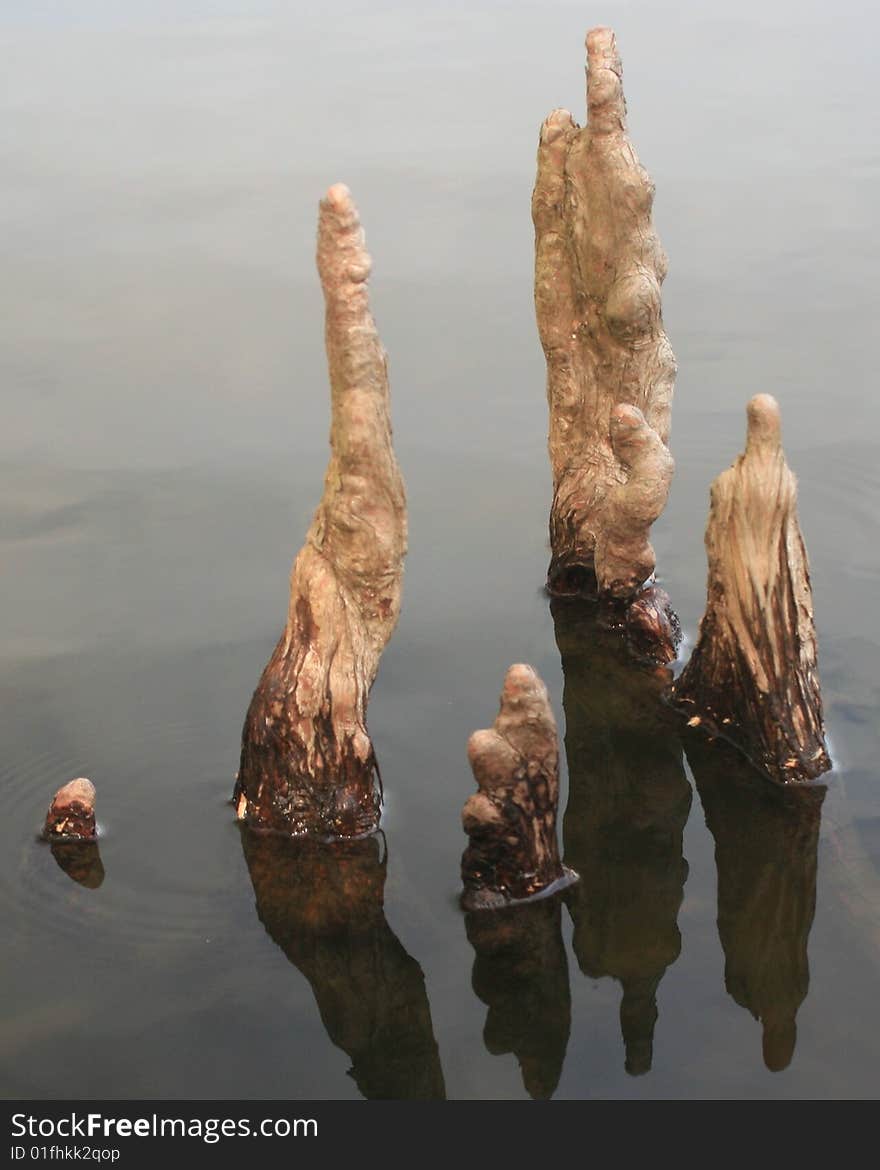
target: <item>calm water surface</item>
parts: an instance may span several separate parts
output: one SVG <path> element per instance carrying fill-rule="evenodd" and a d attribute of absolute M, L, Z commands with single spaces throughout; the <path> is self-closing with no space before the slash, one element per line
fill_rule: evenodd
<path fill-rule="evenodd" d="M 722 8 L 687 2 L 369 4 L 308 4 L 8 0 L 4 6 L 2 386 L 2 762 L 2 1090 L 7 1096 L 332 1098 L 408 1095 L 463 1097 L 877 1097 L 880 1042 L 876 1005 L 880 939 L 878 420 L 874 346 L 880 146 L 877 135 L 876 15 L 871 5 L 751 0 Z M 543 360 L 532 319 L 530 198 L 538 123 L 557 104 L 582 112 L 582 33 L 599 22 L 618 30 L 635 144 L 657 183 L 656 220 L 671 261 L 663 313 L 680 364 L 672 439 L 678 474 L 654 538 L 662 574 L 692 642 L 705 597 L 704 528 L 710 481 L 742 447 L 745 401 L 760 389 L 779 398 L 812 565 L 827 720 L 835 763 L 825 797 L 784 809 L 657 714 L 655 681 L 626 667 L 582 611 L 553 608 L 542 594 L 549 495 Z M 411 538 L 402 622 L 383 659 L 369 714 L 387 792 L 384 837 L 352 848 L 338 863 L 242 837 L 228 807 L 244 710 L 285 615 L 287 574 L 321 489 L 329 411 L 314 244 L 317 199 L 337 179 L 352 186 L 375 260 L 373 306 L 391 361 L 396 445 L 409 489 Z M 564 851 L 585 879 L 567 899 L 492 920 L 466 920 L 457 907 L 461 804 L 473 788 L 464 750 L 469 731 L 492 721 L 505 668 L 530 661 L 547 681 L 567 744 Z M 102 871 L 73 882 L 35 835 L 54 789 L 82 773 L 98 785 Z M 297 893 L 324 886 L 336 924 L 316 927 Z"/>

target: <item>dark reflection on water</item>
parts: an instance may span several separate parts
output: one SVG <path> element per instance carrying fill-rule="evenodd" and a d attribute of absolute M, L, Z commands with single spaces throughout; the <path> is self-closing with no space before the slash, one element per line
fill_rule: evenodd
<path fill-rule="evenodd" d="M 825 786 L 778 788 L 765 781 L 730 745 L 694 734 L 687 739 L 687 754 L 710 831 L 714 837 L 718 882 L 718 930 L 725 957 L 725 985 L 732 998 L 763 1024 L 763 1063 L 772 1071 L 784 1070 L 791 1063 L 797 1039 L 796 1015 L 810 987 L 807 945 L 816 905 L 817 853 Z"/>
<path fill-rule="evenodd" d="M 385 920 L 384 900 L 387 854 L 382 834 L 361 840 L 335 844 L 292 840 L 242 829 L 242 846 L 255 893 L 257 913 L 268 934 L 311 984 L 323 1023 L 332 1042 L 347 1053 L 352 1062 L 350 1073 L 365 1099 L 445 1099 L 445 1088 L 422 970 L 418 963 L 407 953 Z"/>
<path fill-rule="evenodd" d="M 475 951 L 472 979 L 473 990 L 488 1009 L 483 1035 L 486 1048 L 492 1055 L 514 1054 L 519 1063 L 525 1088 L 533 1099 L 548 1099 L 554 1094 L 560 1079 L 570 1033 L 571 1003 L 568 968 L 561 928 L 561 897 L 557 895 L 534 902 L 502 909 L 468 913 L 465 919 L 467 936 Z"/>
<path fill-rule="evenodd" d="M 574 950 L 582 972 L 592 978 L 611 976 L 622 984 L 620 1015 L 627 1073 L 638 1076 L 652 1067 L 657 988 L 666 970 L 678 957 L 682 945 L 677 920 L 688 868 L 682 853 L 682 838 L 693 795 L 685 774 L 676 724 L 659 699 L 670 673 L 662 668 L 640 668 L 630 660 L 618 636 L 597 627 L 595 606 L 580 602 L 554 601 L 551 605 L 564 676 L 565 745 L 569 772 L 569 797 L 563 823 L 565 863 L 580 873 L 581 881 L 565 896 L 574 925 Z"/>
<path fill-rule="evenodd" d="M 102 885 L 105 874 L 97 841 L 69 841 L 67 842 L 52 842 L 50 846 L 51 852 L 58 865 L 72 880 L 89 889 L 96 889 Z"/>

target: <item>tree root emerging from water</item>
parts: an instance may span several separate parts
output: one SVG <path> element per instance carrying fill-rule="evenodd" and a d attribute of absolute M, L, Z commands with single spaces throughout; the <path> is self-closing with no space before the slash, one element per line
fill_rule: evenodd
<path fill-rule="evenodd" d="M 471 841 L 462 856 L 463 907 L 468 910 L 498 907 L 543 895 L 576 881 L 576 875 L 561 865 L 555 829 L 558 805 L 558 735 L 546 688 L 532 667 L 520 664 L 510 667 L 505 678 L 499 713 L 492 728 L 474 732 L 468 743 L 468 757 L 480 791 L 470 797 L 462 810 L 462 824 Z"/>
<path fill-rule="evenodd" d="M 761 770 L 779 783 L 812 780 L 832 766 L 825 744 L 811 588 L 806 550 L 798 522 L 796 478 L 787 466 L 781 443 L 780 414 L 775 399 L 761 393 L 749 401 L 746 451 L 712 485 L 706 540 L 708 563 L 708 598 L 695 651 L 671 692 L 673 703 L 690 716 L 689 722 L 730 740 Z"/>
<path fill-rule="evenodd" d="M 91 781 L 85 778 L 78 778 L 68 782 L 57 791 L 48 810 L 44 826 L 43 835 L 48 841 L 94 841 L 97 835 L 95 813 L 95 804 L 96 790 Z"/>
<path fill-rule="evenodd" d="M 237 815 L 255 827 L 324 838 L 352 838 L 376 830 L 380 818 L 381 790 L 373 747 L 366 726 L 367 699 L 381 656 L 399 617 L 402 572 L 407 540 L 405 492 L 393 449 L 386 357 L 370 312 L 366 284 L 371 266 L 356 209 L 347 188 L 340 184 L 330 188 L 320 207 L 317 262 L 326 304 L 325 337 L 332 396 L 331 453 L 320 504 L 292 570 L 288 622 L 254 693 L 244 726 L 240 769 L 234 797 Z"/>
<path fill-rule="evenodd" d="M 627 602 L 653 574 L 656 559 L 649 538 L 650 528 L 665 506 L 674 465 L 667 446 L 676 363 L 662 324 L 660 290 L 668 263 L 652 224 L 653 183 L 639 163 L 626 131 L 621 64 L 612 30 L 598 27 L 587 35 L 587 127 L 580 128 L 565 109 L 552 112 L 541 128 L 532 210 L 536 236 L 535 293 L 537 323 L 547 363 L 547 389 L 550 419 L 549 446 L 554 492 L 550 521 L 552 557 L 548 571 L 548 589 L 555 594 L 574 594 L 596 588 L 600 596 Z"/>

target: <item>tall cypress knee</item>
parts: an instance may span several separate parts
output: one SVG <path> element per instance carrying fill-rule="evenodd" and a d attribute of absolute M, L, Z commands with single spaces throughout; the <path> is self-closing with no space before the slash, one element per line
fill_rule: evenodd
<path fill-rule="evenodd" d="M 652 223 L 653 183 L 639 162 L 626 131 L 622 70 L 613 31 L 596 27 L 587 36 L 587 124 L 582 129 L 565 110 L 554 110 L 541 127 L 532 209 L 535 232 L 535 299 L 538 328 L 546 359 L 550 454 L 554 493 L 550 519 L 551 555 L 547 587 L 555 594 L 580 593 L 595 585 L 600 596 L 626 604 L 653 574 L 656 559 L 649 540 L 650 528 L 665 506 L 673 470 L 668 441 L 676 363 L 662 323 L 660 289 L 668 263 Z"/>
<path fill-rule="evenodd" d="M 367 282 L 371 267 L 358 214 L 347 188 L 340 184 L 330 188 L 320 206 L 317 261 L 325 302 L 325 338 L 331 390 L 331 453 L 320 504 L 292 569 L 287 624 L 253 695 L 244 725 L 240 768 L 235 794 L 237 815 L 257 827 L 330 838 L 357 837 L 378 827 L 381 798 L 375 755 L 366 725 L 367 700 L 382 652 L 398 621 L 407 533 L 405 491 L 393 449 L 386 356 L 368 306 Z"/>

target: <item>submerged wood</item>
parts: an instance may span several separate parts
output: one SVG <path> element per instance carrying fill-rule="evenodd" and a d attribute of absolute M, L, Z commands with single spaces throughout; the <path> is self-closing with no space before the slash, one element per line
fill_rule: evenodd
<path fill-rule="evenodd" d="M 581 874 L 581 881 L 564 895 L 573 924 L 573 948 L 582 972 L 592 980 L 610 976 L 621 985 L 620 1022 L 625 1052 L 625 1070 L 631 1075 L 645 1074 L 652 1066 L 658 988 L 667 969 L 680 957 L 681 939 L 677 921 L 688 870 L 683 854 L 683 833 L 693 797 L 685 773 L 677 718 L 661 700 L 672 675 L 668 669 L 634 665 L 619 639 L 596 623 L 596 605 L 582 599 L 558 598 L 550 602 L 564 675 L 565 749 L 568 763 L 569 793 L 563 823 L 564 860 Z"/>
<path fill-rule="evenodd" d="M 660 289 L 668 263 L 652 223 L 653 183 L 639 162 L 626 130 L 621 64 L 612 30 L 598 27 L 587 34 L 587 125 L 582 129 L 567 110 L 554 110 L 541 127 L 532 210 L 535 232 L 535 299 L 538 328 L 546 359 L 550 455 L 554 492 L 550 520 L 551 556 L 547 587 L 557 595 L 583 592 L 595 581 L 600 595 L 622 600 L 632 597 L 655 570 L 655 558 L 648 534 L 665 505 L 675 464 L 667 448 L 676 363 L 662 324 Z"/>
<path fill-rule="evenodd" d="M 51 841 L 68 840 L 93 841 L 96 837 L 95 803 L 96 789 L 88 778 L 78 778 L 68 782 L 56 792 L 46 816 L 43 833 L 46 839 Z"/>
<path fill-rule="evenodd" d="M 404 487 L 393 449 L 386 357 L 370 312 L 366 284 L 371 268 L 358 215 L 348 189 L 341 184 L 330 188 L 320 205 L 317 262 L 326 305 L 325 336 L 331 388 L 331 453 L 321 500 L 292 572 L 287 624 L 254 693 L 244 726 L 240 768 L 235 794 L 237 816 L 260 828 L 331 838 L 360 836 L 378 828 L 381 794 L 374 751 L 366 726 L 367 699 L 383 650 L 398 621 L 407 531 Z"/>
<path fill-rule="evenodd" d="M 725 958 L 725 987 L 732 998 L 762 1024 L 762 1055 L 767 1069 L 778 1072 L 791 1064 L 797 1038 L 796 1015 L 809 989 L 808 940 L 816 905 L 817 857 L 822 805 L 827 789 L 822 785 L 796 786 L 785 789 L 769 785 L 729 744 L 693 733 L 687 736 L 686 750 L 710 832 L 714 838 L 717 873 L 718 932 Z"/>
<path fill-rule="evenodd" d="M 382 833 L 357 841 L 324 842 L 242 831 L 243 850 L 255 894 L 257 914 L 270 937 L 310 983 L 328 1037 L 352 1062 L 350 1073 L 365 1099 L 445 1099 L 445 1086 L 423 973 L 418 962 L 405 950 L 386 920 L 383 901 L 388 858 Z"/>
<path fill-rule="evenodd" d="M 479 790 L 467 800 L 462 812 L 462 825 L 470 840 L 462 858 L 463 906 L 469 910 L 498 907 L 546 894 L 576 880 L 576 875 L 560 864 L 556 828 L 558 802 L 558 733 L 546 688 L 532 667 L 519 663 L 508 668 L 502 691 L 499 714 L 492 728 L 473 732 L 468 744 L 468 756 Z"/>
<path fill-rule="evenodd" d="M 796 478 L 787 466 L 781 443 L 780 412 L 773 397 L 761 393 L 749 401 L 746 451 L 712 484 L 709 519 L 705 538 L 708 560 L 707 608 L 700 624 L 699 640 L 687 666 L 672 688 L 672 701 L 690 717 L 690 721 L 730 740 L 774 780 L 783 783 L 813 779 L 832 766 L 825 744 L 811 585 L 806 551 L 798 522 Z"/>
<path fill-rule="evenodd" d="M 483 1035 L 486 1048 L 493 1055 L 515 1054 L 519 1064 L 525 1089 L 533 1099 L 550 1099 L 558 1085 L 564 1063 L 571 1023 L 571 997 L 565 945 L 562 937 L 560 896 L 553 896 L 521 906 L 502 908 L 490 914 L 469 913 L 465 916 L 466 934 L 475 952 L 472 979 L 473 990 L 488 1009 Z"/>

